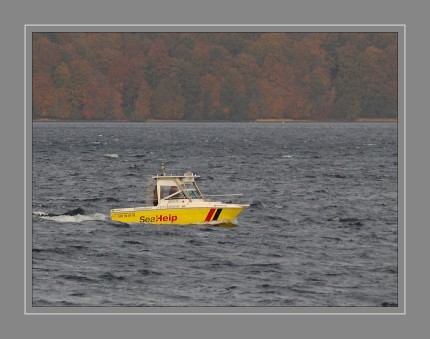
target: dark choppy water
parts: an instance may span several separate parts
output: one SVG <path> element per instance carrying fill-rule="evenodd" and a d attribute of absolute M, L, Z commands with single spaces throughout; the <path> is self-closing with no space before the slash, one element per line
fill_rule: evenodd
<path fill-rule="evenodd" d="M 166 124 L 96 123 L 33 123 L 33 242 L 32 246 L 33 306 L 393 306 L 397 304 L 397 125 L 392 123 L 368 124 L 346 123 L 318 124 L 194 123 Z M 146 176 L 159 173 L 160 162 L 166 162 L 168 170 L 182 172 L 191 170 L 201 175 L 200 188 L 208 194 L 243 193 L 242 201 L 252 205 L 239 216 L 237 227 L 191 226 L 162 226 L 142 224 L 120 225 L 109 220 L 109 209 L 115 207 L 130 207 L 143 204 Z M 76 208 L 84 209 L 78 215 L 60 215 Z M 60 216 L 40 216 L 48 213 Z"/>

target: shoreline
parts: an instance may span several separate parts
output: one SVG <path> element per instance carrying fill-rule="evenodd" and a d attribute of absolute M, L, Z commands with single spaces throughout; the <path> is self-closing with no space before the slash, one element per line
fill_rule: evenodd
<path fill-rule="evenodd" d="M 360 119 L 350 120 L 311 120 L 289 119 L 256 119 L 255 122 L 260 123 L 362 123 L 367 122 L 365 123 L 384 122 L 393 122 L 397 123 L 399 119 L 391 118 L 358 118 Z"/>
<path fill-rule="evenodd" d="M 56 119 L 43 118 L 39 119 L 32 119 L 32 122 L 40 123 L 59 122 L 72 123 L 76 122 L 81 123 L 98 123 L 102 122 L 115 123 L 202 123 L 200 122 L 209 123 L 224 123 L 229 122 L 234 123 L 238 122 L 255 123 L 398 123 L 398 119 L 394 118 L 360 118 L 353 120 L 312 120 L 290 119 L 259 119 L 244 121 L 235 121 L 213 120 L 165 120 L 151 119 L 139 121 L 125 120 L 68 120 Z"/>

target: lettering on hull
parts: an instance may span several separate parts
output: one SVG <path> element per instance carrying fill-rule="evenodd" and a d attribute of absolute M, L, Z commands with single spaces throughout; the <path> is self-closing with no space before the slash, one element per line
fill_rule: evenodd
<path fill-rule="evenodd" d="M 158 215 L 150 217 L 141 216 L 140 218 L 140 222 L 144 223 L 163 222 L 174 222 L 179 218 L 175 215 L 174 215 L 168 214 L 170 215 Z"/>

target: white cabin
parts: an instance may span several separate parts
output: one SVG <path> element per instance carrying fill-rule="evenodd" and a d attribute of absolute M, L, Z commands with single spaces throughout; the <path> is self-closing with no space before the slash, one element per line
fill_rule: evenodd
<path fill-rule="evenodd" d="M 196 200 L 204 200 L 204 196 L 195 182 L 195 178 L 200 177 L 190 172 L 177 176 L 160 175 L 154 176 L 150 179 L 147 186 L 146 205 L 151 206 L 164 206 L 171 202 L 181 203 L 189 202 Z"/>

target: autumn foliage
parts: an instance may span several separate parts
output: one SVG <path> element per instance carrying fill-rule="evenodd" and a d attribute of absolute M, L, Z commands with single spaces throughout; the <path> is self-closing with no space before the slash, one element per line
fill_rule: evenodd
<path fill-rule="evenodd" d="M 368 118 L 397 118 L 397 33 L 82 33 L 32 33 L 32 92 L 33 118 L 84 120 L 119 120 L 142 121 L 149 119 L 190 120 L 231 120 L 236 121 L 273 118 L 324 120 Z"/>

